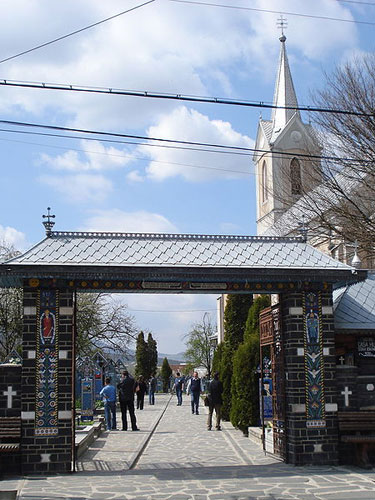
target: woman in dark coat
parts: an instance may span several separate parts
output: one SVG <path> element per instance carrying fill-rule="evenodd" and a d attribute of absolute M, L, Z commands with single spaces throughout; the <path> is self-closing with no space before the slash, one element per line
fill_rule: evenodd
<path fill-rule="evenodd" d="M 137 403 L 137 409 L 143 410 L 144 404 L 144 397 L 147 392 L 147 386 L 144 380 L 144 378 L 142 375 L 138 378 L 136 387 Z"/>

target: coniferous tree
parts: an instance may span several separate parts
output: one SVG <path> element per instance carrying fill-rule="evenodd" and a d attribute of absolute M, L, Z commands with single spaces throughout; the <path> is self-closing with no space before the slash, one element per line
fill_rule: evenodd
<path fill-rule="evenodd" d="M 170 366 L 167 358 L 165 357 L 163 361 L 160 373 L 161 379 L 162 377 L 163 387 L 163 392 L 168 392 L 169 388 L 169 383 L 170 377 L 172 373 L 172 370 Z"/>
<path fill-rule="evenodd" d="M 248 434 L 248 427 L 258 425 L 259 421 L 259 377 L 257 370 L 260 361 L 259 356 L 259 315 L 262 310 L 270 305 L 270 298 L 267 294 L 256 298 L 249 311 L 244 336 L 244 341 L 238 348 L 235 353 L 233 358 L 232 395 L 230 418 L 232 424 L 242 430 L 245 436 Z"/>
<path fill-rule="evenodd" d="M 219 372 L 220 372 L 220 369 L 223 352 L 224 343 L 222 342 L 216 346 L 213 356 L 212 365 L 212 373 Z"/>
<path fill-rule="evenodd" d="M 222 352 L 222 357 L 220 365 L 220 377 L 223 383 L 223 395 L 222 418 L 229 421 L 231 404 L 231 381 L 233 369 L 233 356 L 239 345 L 243 340 L 244 332 L 249 309 L 253 302 L 252 294 L 235 294 L 229 295 L 227 301 L 224 313 L 224 344 Z"/>
<path fill-rule="evenodd" d="M 157 343 L 150 332 L 148 335 L 147 342 L 148 364 L 148 369 L 146 374 L 144 375 L 146 379 L 149 379 L 156 374 L 158 358 Z"/>
<path fill-rule="evenodd" d="M 136 359 L 135 375 L 138 376 L 143 375 L 145 378 L 145 375 L 148 371 L 148 354 L 147 343 L 144 338 L 144 334 L 141 330 L 137 338 L 136 345 L 136 351 L 135 355 Z"/>

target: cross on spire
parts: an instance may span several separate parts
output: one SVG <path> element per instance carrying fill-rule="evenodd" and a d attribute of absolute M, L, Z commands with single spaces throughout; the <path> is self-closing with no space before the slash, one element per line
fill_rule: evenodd
<path fill-rule="evenodd" d="M 285 42 L 286 41 L 286 37 L 284 33 L 284 29 L 286 29 L 288 24 L 287 21 L 287 19 L 282 16 L 284 15 L 281 14 L 277 21 L 277 25 L 280 30 L 281 28 L 281 37 L 279 38 L 281 42 Z"/>
<path fill-rule="evenodd" d="M 53 218 L 55 218 L 55 215 L 50 214 L 51 207 L 47 207 L 47 215 L 42 215 L 42 217 L 48 219 L 45 221 L 43 221 L 43 224 L 46 230 L 46 234 L 48 238 L 51 234 L 52 229 L 55 224 L 56 223 L 51 220 Z"/>

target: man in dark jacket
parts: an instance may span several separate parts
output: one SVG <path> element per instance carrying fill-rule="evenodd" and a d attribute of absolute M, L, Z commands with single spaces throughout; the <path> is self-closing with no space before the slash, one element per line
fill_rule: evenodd
<path fill-rule="evenodd" d="M 214 375 L 214 379 L 210 383 L 208 388 L 209 408 L 209 412 L 207 422 L 207 429 L 211 431 L 212 425 L 212 420 L 213 412 L 215 409 L 216 417 L 216 430 L 221 430 L 220 421 L 221 423 L 221 413 L 222 401 L 223 385 L 219 378 L 219 374 L 217 371 Z"/>
<path fill-rule="evenodd" d="M 132 431 L 138 431 L 135 414 L 134 407 L 134 396 L 136 384 L 134 379 L 130 375 L 126 369 L 123 373 L 121 382 L 117 385 L 119 398 L 122 417 L 122 430 L 125 431 L 127 430 L 127 409 L 129 412 L 131 423 Z"/>
<path fill-rule="evenodd" d="M 192 414 L 194 414 L 194 412 L 197 416 L 199 413 L 198 409 L 199 407 L 199 401 L 201 392 L 203 392 L 202 383 L 197 371 L 194 371 L 193 377 L 189 380 L 187 387 L 187 394 L 191 394 L 191 402 Z"/>

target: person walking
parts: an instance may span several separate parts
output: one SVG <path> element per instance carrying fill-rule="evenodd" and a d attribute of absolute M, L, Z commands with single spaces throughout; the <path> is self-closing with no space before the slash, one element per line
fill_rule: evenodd
<path fill-rule="evenodd" d="M 147 386 L 142 375 L 141 374 L 138 378 L 136 385 L 136 389 L 137 403 L 137 409 L 143 410 L 144 404 L 144 397 L 146 392 L 147 394 Z"/>
<path fill-rule="evenodd" d="M 200 378 L 198 376 L 198 372 L 194 371 L 193 377 L 189 380 L 187 388 L 187 394 L 191 393 L 191 402 L 192 414 L 194 414 L 198 415 L 199 413 L 198 409 L 199 407 L 199 403 L 200 395 L 202 391 L 202 382 Z"/>
<path fill-rule="evenodd" d="M 155 376 L 152 376 L 150 380 L 149 381 L 148 393 L 149 395 L 149 403 L 150 405 L 154 405 L 155 403 L 155 394 L 157 386 L 157 380 Z"/>
<path fill-rule="evenodd" d="M 176 374 L 176 377 L 174 381 L 174 385 L 173 388 L 175 389 L 177 398 L 177 406 L 181 406 L 182 404 L 182 396 L 184 381 L 184 377 L 181 377 L 180 373 L 178 371 Z"/>
<path fill-rule="evenodd" d="M 215 409 L 216 421 L 216 430 L 220 431 L 221 429 L 220 422 L 221 424 L 221 413 L 222 401 L 223 385 L 219 378 L 219 373 L 215 372 L 213 380 L 210 382 L 208 387 L 209 411 L 207 422 L 207 429 L 211 431 L 212 425 L 212 420 L 213 412 Z"/>
<path fill-rule="evenodd" d="M 139 431 L 139 428 L 137 426 L 135 413 L 134 408 L 134 404 L 135 382 L 134 378 L 130 376 L 129 372 L 126 369 L 123 373 L 121 382 L 117 386 L 119 393 L 119 398 L 122 417 L 122 430 L 125 431 L 128 429 L 127 420 L 127 411 L 129 411 L 130 418 L 131 422 L 132 431 Z"/>
<path fill-rule="evenodd" d="M 116 390 L 114 386 L 110 384 L 111 380 L 108 376 L 105 379 L 105 385 L 100 392 L 100 396 L 102 396 L 104 403 L 104 410 L 106 422 L 107 430 L 116 430 Z"/>

